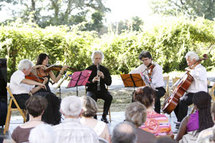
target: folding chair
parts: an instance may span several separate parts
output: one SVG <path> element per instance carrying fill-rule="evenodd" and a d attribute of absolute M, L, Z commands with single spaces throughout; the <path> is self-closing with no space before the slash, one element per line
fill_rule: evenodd
<path fill-rule="evenodd" d="M 19 111 L 19 112 L 22 116 L 23 117 L 23 121 L 26 122 L 26 112 L 25 110 L 20 108 L 16 100 L 11 92 L 10 88 L 8 87 L 10 86 L 6 87 L 8 93 L 10 97 L 9 102 L 7 114 L 5 126 L 3 134 L 4 132 L 4 134 L 8 131 L 9 127 L 10 121 L 12 111 Z M 14 103 L 16 107 L 17 108 L 13 108 L 12 106 L 12 102 L 14 102 Z"/>
<path fill-rule="evenodd" d="M 163 78 L 166 86 L 165 87 L 166 92 L 164 98 L 165 99 L 170 96 L 168 95 L 170 94 L 169 91 L 169 76 L 167 75 L 168 76 L 164 76 Z"/>

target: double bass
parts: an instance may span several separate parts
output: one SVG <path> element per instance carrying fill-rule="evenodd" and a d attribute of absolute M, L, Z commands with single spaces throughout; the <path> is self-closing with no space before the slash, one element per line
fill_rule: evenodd
<path fill-rule="evenodd" d="M 181 79 L 180 77 L 180 79 L 176 82 L 178 83 L 176 88 L 174 89 L 173 94 L 166 99 L 163 106 L 162 111 L 163 109 L 164 113 L 166 113 L 170 114 L 176 107 L 180 100 L 180 99 L 185 93 L 188 89 L 192 83 L 194 79 L 190 74 L 188 70 Z M 191 64 L 190 69 L 194 69 L 202 60 L 206 60 L 207 59 L 207 55 L 205 54 L 204 53 L 203 58 L 202 58 L 197 61 L 192 65 Z"/>

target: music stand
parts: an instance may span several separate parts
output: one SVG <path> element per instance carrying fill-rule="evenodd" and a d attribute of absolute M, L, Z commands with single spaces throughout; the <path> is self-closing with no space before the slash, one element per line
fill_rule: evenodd
<path fill-rule="evenodd" d="M 135 89 L 135 87 L 139 87 L 144 86 L 146 85 L 142 78 L 140 74 L 120 74 L 121 77 L 123 81 L 125 87 L 134 87 L 134 91 Z"/>
<path fill-rule="evenodd" d="M 72 87 L 76 87 L 76 94 L 78 97 L 78 86 L 85 86 L 86 84 L 87 83 L 92 71 L 90 70 L 85 70 L 81 71 L 78 71 L 73 73 L 70 81 L 67 87 L 68 88 Z"/>

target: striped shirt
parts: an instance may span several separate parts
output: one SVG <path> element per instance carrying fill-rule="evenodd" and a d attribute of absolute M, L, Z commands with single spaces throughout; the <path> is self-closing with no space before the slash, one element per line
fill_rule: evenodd
<path fill-rule="evenodd" d="M 146 121 L 142 126 L 141 124 L 140 128 L 155 135 L 156 136 L 164 136 L 166 135 L 171 136 L 173 134 L 171 130 L 171 126 L 169 122 L 167 117 L 165 115 L 156 113 L 155 111 L 147 111 L 147 116 Z"/>

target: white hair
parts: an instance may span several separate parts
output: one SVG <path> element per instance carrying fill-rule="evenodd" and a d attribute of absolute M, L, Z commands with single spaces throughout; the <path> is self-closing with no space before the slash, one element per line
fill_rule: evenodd
<path fill-rule="evenodd" d="M 18 65 L 18 69 L 21 70 L 27 69 L 26 70 L 32 67 L 33 67 L 33 63 L 29 60 L 28 59 L 24 59 L 20 61 Z"/>
<path fill-rule="evenodd" d="M 53 143 L 55 142 L 55 138 L 56 136 L 52 126 L 47 124 L 41 124 L 37 126 L 30 131 L 29 139 L 29 143 Z"/>
<path fill-rule="evenodd" d="M 186 55 L 185 57 L 186 59 L 190 58 L 190 60 L 196 59 L 194 60 L 198 61 L 199 60 L 199 56 L 194 52 L 193 51 L 189 51 Z"/>
<path fill-rule="evenodd" d="M 100 51 L 94 51 L 91 56 L 92 63 L 93 61 L 94 63 L 94 58 L 96 54 L 100 54 L 103 61 L 104 57 L 104 56 L 102 52 Z"/>
<path fill-rule="evenodd" d="M 72 116 L 74 117 L 78 117 L 81 112 L 82 106 L 82 104 L 80 98 L 76 96 L 69 96 L 67 97 L 66 97 L 62 100 L 60 109 L 61 109 L 62 112 L 66 115 Z"/>

